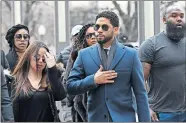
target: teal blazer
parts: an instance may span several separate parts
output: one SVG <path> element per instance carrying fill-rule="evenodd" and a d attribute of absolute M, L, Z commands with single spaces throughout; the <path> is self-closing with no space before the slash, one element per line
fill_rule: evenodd
<path fill-rule="evenodd" d="M 151 118 L 150 117 L 148 101 L 147 97 L 147 93 L 144 86 L 144 79 L 142 65 L 139 59 L 138 54 L 136 50 L 132 48 L 126 47 L 121 44 L 117 42 L 116 45 L 116 51 L 113 59 L 109 67 L 109 70 L 115 70 L 118 74 L 117 78 L 115 78 L 115 82 L 111 84 L 105 84 L 99 85 L 95 84 L 94 79 L 94 75 L 102 64 L 98 49 L 98 44 L 92 46 L 81 50 L 78 54 L 78 56 L 67 80 L 67 92 L 71 95 L 84 94 L 82 93 L 88 92 L 88 99 L 87 103 L 88 109 L 88 122 L 105 122 L 109 121 L 120 122 L 136 122 L 135 111 L 133 106 L 132 95 L 132 88 L 133 88 L 136 99 L 137 106 L 137 110 L 138 118 L 140 122 L 149 122 Z"/>

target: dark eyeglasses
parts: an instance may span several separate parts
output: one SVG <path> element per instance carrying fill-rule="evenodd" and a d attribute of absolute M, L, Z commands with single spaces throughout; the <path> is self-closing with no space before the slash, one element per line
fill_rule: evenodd
<path fill-rule="evenodd" d="M 108 31 L 109 27 L 109 26 L 105 24 L 101 25 L 96 24 L 94 27 L 94 30 L 97 31 L 98 31 L 100 27 L 101 27 L 103 31 Z"/>
<path fill-rule="evenodd" d="M 88 33 L 85 37 L 87 38 L 85 39 L 89 39 L 93 37 L 91 36 L 96 36 L 96 34 L 94 33 Z"/>
<path fill-rule="evenodd" d="M 41 57 L 37 55 L 35 55 L 34 58 L 37 62 L 41 59 L 39 58 L 42 58 L 42 62 L 45 63 L 46 63 L 46 62 L 45 58 Z"/>
<path fill-rule="evenodd" d="M 30 35 L 28 34 L 15 34 L 15 37 L 14 35 L 15 39 L 22 40 L 20 39 L 24 38 L 24 40 L 28 41 L 30 39 Z"/>

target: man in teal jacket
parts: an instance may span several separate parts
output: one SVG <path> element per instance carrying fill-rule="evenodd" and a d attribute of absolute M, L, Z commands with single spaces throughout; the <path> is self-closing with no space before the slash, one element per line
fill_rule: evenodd
<path fill-rule="evenodd" d="M 84 93 L 88 91 L 88 121 L 91 122 L 136 122 L 135 111 L 133 106 L 132 95 L 132 87 L 136 98 L 138 118 L 140 122 L 149 122 L 150 118 L 149 107 L 147 99 L 147 94 L 144 86 L 143 69 L 136 50 L 132 48 L 126 47 L 119 43 L 115 37 L 118 33 L 119 29 L 119 21 L 118 16 L 114 13 L 110 11 L 105 11 L 97 15 L 96 20 L 95 30 L 97 36 L 98 44 L 92 46 L 84 49 L 80 51 L 68 78 L 67 83 L 67 90 L 69 94 L 74 95 L 80 94 Z"/>

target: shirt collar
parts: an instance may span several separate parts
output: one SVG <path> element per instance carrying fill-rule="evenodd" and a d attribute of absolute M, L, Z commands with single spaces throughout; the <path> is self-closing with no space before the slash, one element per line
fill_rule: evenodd
<path fill-rule="evenodd" d="M 110 45 L 108 48 L 103 47 L 103 49 L 107 49 L 109 51 L 111 47 Z"/>

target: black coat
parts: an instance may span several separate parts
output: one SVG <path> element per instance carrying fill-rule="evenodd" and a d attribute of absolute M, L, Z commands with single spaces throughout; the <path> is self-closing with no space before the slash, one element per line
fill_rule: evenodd
<path fill-rule="evenodd" d="M 14 69 L 18 61 L 18 57 L 16 53 L 13 51 L 9 51 L 7 55 L 6 54 L 7 61 L 8 61 L 11 72 L 13 72 Z"/>
<path fill-rule="evenodd" d="M 1 50 L 1 64 L 4 70 L 5 69 L 9 69 L 9 65 L 4 52 L 5 51 Z"/>
<path fill-rule="evenodd" d="M 5 80 L 5 75 L 4 75 L 2 66 L 0 66 L 1 68 L 0 67 L 1 71 L 1 120 L 2 122 L 7 121 L 14 121 L 13 111 L 12 107 L 12 103 L 9 96 L 8 91 L 7 84 Z"/>

